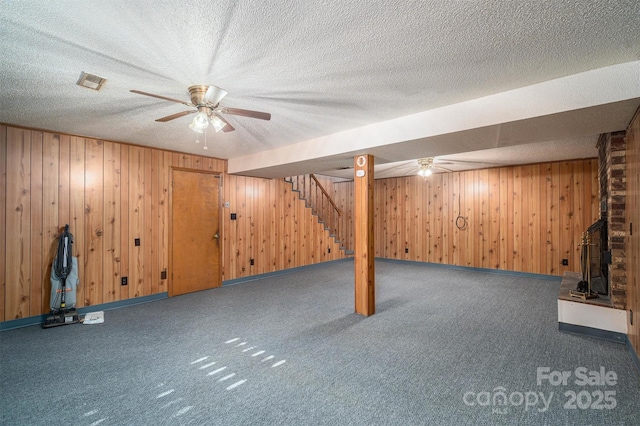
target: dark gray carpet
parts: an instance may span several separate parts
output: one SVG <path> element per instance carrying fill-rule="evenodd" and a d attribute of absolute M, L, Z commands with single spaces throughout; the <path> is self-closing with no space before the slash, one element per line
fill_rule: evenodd
<path fill-rule="evenodd" d="M 65 326 L 46 330 L 33 326 L 1 333 L 0 423 L 8 425 L 164 425 L 183 424 L 206 425 L 295 425 L 552 424 L 638 424 L 640 413 L 640 378 L 625 345 L 557 332 L 557 295 L 559 282 L 509 275 L 476 273 L 417 264 L 377 261 L 377 314 L 366 319 L 353 313 L 353 262 L 342 261 L 266 279 L 105 312 L 105 324 Z M 601 366 L 617 375 L 616 385 L 576 385 L 575 368 L 599 371 Z M 536 384 L 537 367 L 572 372 L 566 385 Z M 492 398 L 502 390 L 507 397 L 507 406 Z M 572 391 L 578 399 L 571 405 Z"/>

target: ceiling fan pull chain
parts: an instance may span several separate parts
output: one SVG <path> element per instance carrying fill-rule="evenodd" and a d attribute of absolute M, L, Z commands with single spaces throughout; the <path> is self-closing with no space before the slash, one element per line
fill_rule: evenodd
<path fill-rule="evenodd" d="M 208 150 L 207 143 L 207 132 L 205 128 L 204 135 L 204 145 L 203 149 L 206 150 Z"/>

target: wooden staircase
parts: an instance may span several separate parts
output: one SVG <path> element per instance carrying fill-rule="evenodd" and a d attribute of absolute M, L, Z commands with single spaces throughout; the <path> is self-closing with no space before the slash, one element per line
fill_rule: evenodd
<path fill-rule="evenodd" d="M 323 224 L 325 230 L 329 230 L 329 234 L 347 255 L 352 255 L 353 251 L 346 247 L 344 243 L 347 240 L 343 237 L 340 218 L 342 213 L 325 189 L 318 180 L 314 174 L 285 177 L 285 182 L 291 183 L 293 191 L 298 193 L 299 198 L 305 201 L 305 206 L 311 209 L 313 215 L 318 216 L 318 222 Z"/>

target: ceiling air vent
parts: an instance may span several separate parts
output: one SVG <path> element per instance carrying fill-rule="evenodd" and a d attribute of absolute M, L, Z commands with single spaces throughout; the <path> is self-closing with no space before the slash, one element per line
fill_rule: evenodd
<path fill-rule="evenodd" d="M 96 75 L 86 73 L 82 71 L 80 77 L 76 84 L 83 87 L 99 91 L 106 82 L 107 80 L 103 78 Z"/>

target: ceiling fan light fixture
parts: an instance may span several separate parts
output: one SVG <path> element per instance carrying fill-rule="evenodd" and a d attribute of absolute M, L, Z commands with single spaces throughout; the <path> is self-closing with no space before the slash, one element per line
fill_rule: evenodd
<path fill-rule="evenodd" d="M 426 179 L 428 177 L 432 175 L 433 171 L 433 157 L 429 157 L 427 158 L 423 158 L 418 160 L 419 167 L 418 174 L 420 176 Z"/>
<path fill-rule="evenodd" d="M 189 127 L 191 129 L 195 132 L 198 133 L 204 133 L 204 129 L 201 128 L 197 126 L 194 119 L 190 124 Z"/>
<path fill-rule="evenodd" d="M 217 106 L 224 97 L 229 93 L 225 90 L 213 85 L 212 85 L 207 88 L 204 96 L 203 101 L 211 104 Z"/>
<path fill-rule="evenodd" d="M 213 115 L 210 120 L 212 125 L 216 132 L 218 132 L 223 129 L 226 125 L 226 123 L 216 115 Z"/>
<path fill-rule="evenodd" d="M 193 119 L 189 127 L 196 132 L 201 133 L 208 127 L 209 123 L 209 118 L 207 112 L 203 110 L 200 110 Z"/>
<path fill-rule="evenodd" d="M 428 167 L 422 168 L 418 171 L 418 175 L 425 178 L 432 175 L 432 173 L 433 173 L 431 168 L 427 166 Z"/>

